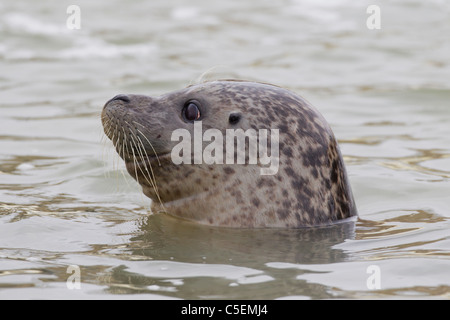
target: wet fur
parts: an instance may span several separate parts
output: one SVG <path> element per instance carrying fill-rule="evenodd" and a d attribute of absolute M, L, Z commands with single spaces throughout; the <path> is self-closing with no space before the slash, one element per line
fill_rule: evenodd
<path fill-rule="evenodd" d="M 128 95 L 130 102 L 116 101 L 107 102 L 101 115 L 105 133 L 111 140 L 121 158 L 125 160 L 128 171 L 142 187 L 144 193 L 153 200 L 152 207 L 153 211 L 163 211 L 180 218 L 217 226 L 256 228 L 266 227 L 291 228 L 329 224 L 357 215 L 357 211 L 341 154 L 336 140 L 328 124 L 319 112 L 306 101 L 291 91 L 271 85 L 251 82 L 226 80 L 201 83 L 155 98 L 138 95 Z M 170 152 L 176 142 L 170 141 L 171 132 L 179 127 L 192 131 L 192 123 L 186 123 L 180 117 L 183 106 L 190 98 L 201 102 L 203 129 L 216 128 L 223 131 L 230 128 L 280 129 L 280 165 L 278 173 L 272 176 L 260 176 L 258 165 L 176 165 L 171 162 Z M 237 126 L 232 127 L 228 122 L 228 115 L 233 112 L 243 115 Z"/>

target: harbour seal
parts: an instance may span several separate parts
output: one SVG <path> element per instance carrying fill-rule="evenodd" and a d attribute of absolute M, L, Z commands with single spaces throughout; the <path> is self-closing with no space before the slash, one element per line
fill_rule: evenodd
<path fill-rule="evenodd" d="M 105 134 L 113 143 L 119 156 L 125 161 L 127 171 L 142 187 L 144 194 L 152 199 L 152 212 L 162 211 L 177 217 L 208 225 L 247 228 L 297 228 L 331 224 L 358 215 L 341 153 L 331 128 L 321 114 L 305 100 L 293 92 L 274 85 L 238 80 L 221 80 L 202 83 L 156 97 L 142 95 L 120 94 L 108 101 L 103 108 L 101 118 Z M 200 120 L 203 130 L 214 129 L 225 134 L 231 129 L 277 130 L 279 134 L 278 150 L 274 150 L 275 142 L 268 145 L 267 154 L 278 152 L 277 167 L 274 174 L 261 174 L 262 165 L 260 161 L 255 164 L 249 163 L 249 151 L 245 156 L 245 164 L 231 163 L 220 164 L 195 161 L 178 164 L 173 160 L 174 150 L 180 141 L 172 139 L 175 130 L 183 130 L 194 135 Z M 194 158 L 194 152 L 188 154 L 183 157 Z M 202 141 L 202 149 L 208 144 Z"/>

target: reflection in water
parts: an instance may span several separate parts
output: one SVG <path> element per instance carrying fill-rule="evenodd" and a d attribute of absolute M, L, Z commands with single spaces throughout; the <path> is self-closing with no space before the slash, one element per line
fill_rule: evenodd
<path fill-rule="evenodd" d="M 450 219 L 425 210 L 403 210 L 392 217 L 379 221 L 373 221 L 359 218 L 356 229 L 355 240 L 366 240 L 367 243 L 373 243 L 359 252 L 360 255 L 365 256 L 372 260 L 386 258 L 413 257 L 429 257 L 448 258 L 450 255 L 446 246 L 439 250 L 440 243 L 448 241 L 448 235 L 442 234 L 434 237 L 430 237 L 430 233 L 440 233 L 433 227 L 446 224 Z M 392 243 L 393 238 L 397 240 Z M 434 245 L 439 248 L 429 246 Z"/>
<path fill-rule="evenodd" d="M 315 264 L 325 264 L 341 262 L 347 259 L 345 251 L 333 247 L 354 237 L 354 220 L 326 227 L 285 230 L 261 229 L 234 229 L 203 226 L 175 219 L 169 216 L 158 214 L 140 219 L 139 230 L 126 249 L 131 254 L 133 263 L 125 261 L 122 266 L 111 269 L 100 281 L 109 286 L 108 293 L 155 292 L 181 298 L 219 298 L 246 299 L 254 297 L 272 299 L 290 295 L 321 298 L 331 297 L 326 287 L 316 283 L 310 283 L 297 279 L 298 274 L 315 272 L 308 269 L 302 270 L 288 270 L 271 267 L 272 263 Z M 244 285 L 247 290 L 236 290 L 236 287 Z"/>
<path fill-rule="evenodd" d="M 380 162 L 380 166 L 381 165 L 390 169 L 397 170 L 406 170 L 419 172 L 427 174 L 433 176 L 437 176 L 444 179 L 450 178 L 450 169 L 446 170 L 441 170 L 425 167 L 421 163 L 426 161 L 435 160 L 445 159 L 450 158 L 450 154 L 446 153 L 445 150 L 435 149 L 431 149 L 427 150 L 417 149 L 417 154 L 413 156 L 406 157 L 402 157 L 386 161 Z M 430 181 L 435 181 L 437 180 L 427 180 Z M 436 181 L 443 181 L 442 179 Z"/>
<path fill-rule="evenodd" d="M 417 141 L 420 139 L 416 139 L 408 135 L 403 134 L 401 135 L 386 135 L 366 136 L 349 139 L 339 139 L 339 143 L 342 144 L 346 143 L 357 144 L 372 146 L 379 145 L 388 140 L 391 139 L 410 141 Z"/>
<path fill-rule="evenodd" d="M 132 251 L 156 260 L 174 259 L 185 262 L 201 262 L 206 259 L 209 263 L 234 263 L 250 265 L 254 262 L 261 264 L 261 258 L 270 261 L 277 261 L 297 263 L 328 263 L 340 261 L 345 258 L 345 254 L 339 249 L 333 249 L 334 245 L 354 237 L 354 221 L 347 222 L 325 227 L 283 230 L 257 229 L 243 229 L 215 228 L 178 220 L 168 216 L 159 214 L 143 218 L 140 225 L 141 233 L 132 239 Z"/>

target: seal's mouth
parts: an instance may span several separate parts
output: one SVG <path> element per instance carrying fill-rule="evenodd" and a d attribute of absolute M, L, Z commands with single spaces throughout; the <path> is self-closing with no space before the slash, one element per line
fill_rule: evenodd
<path fill-rule="evenodd" d="M 124 157 L 120 156 L 125 162 L 127 166 L 130 165 L 130 166 L 143 167 L 150 165 L 154 166 L 155 165 L 161 166 L 169 160 L 171 159 L 171 154 L 169 153 L 166 153 L 162 154 L 155 154 L 143 156 L 144 157 L 137 155 L 137 156 L 133 154 L 127 154 L 126 153 Z"/>
<path fill-rule="evenodd" d="M 160 153 L 156 152 L 153 148 L 147 148 L 139 137 L 140 136 L 125 136 L 125 138 L 118 138 L 116 139 L 109 137 L 113 144 L 115 148 L 117 153 L 127 164 L 131 163 L 142 166 L 158 164 L 161 165 L 161 162 L 165 162 L 165 158 L 170 158 L 171 154 L 169 153 Z"/>

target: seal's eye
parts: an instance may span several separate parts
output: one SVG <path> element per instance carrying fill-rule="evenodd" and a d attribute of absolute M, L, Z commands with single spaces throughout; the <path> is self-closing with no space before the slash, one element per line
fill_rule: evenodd
<path fill-rule="evenodd" d="M 200 111 L 197 105 L 193 102 L 189 102 L 183 109 L 182 113 L 185 120 L 186 119 L 188 121 L 195 121 L 199 119 L 201 115 Z"/>
<path fill-rule="evenodd" d="M 238 113 L 231 113 L 229 116 L 229 123 L 233 125 L 236 124 L 240 121 L 241 115 Z"/>

